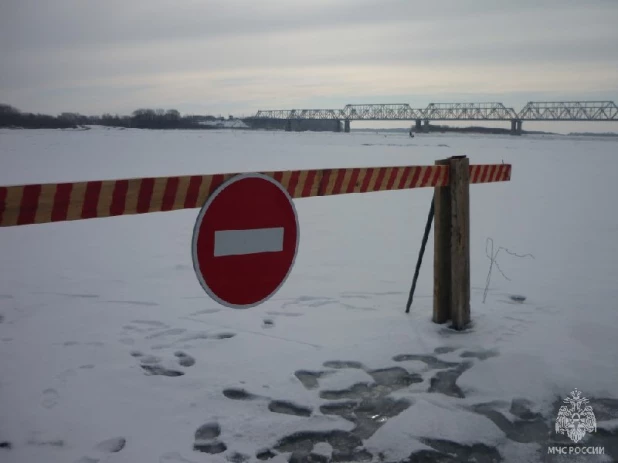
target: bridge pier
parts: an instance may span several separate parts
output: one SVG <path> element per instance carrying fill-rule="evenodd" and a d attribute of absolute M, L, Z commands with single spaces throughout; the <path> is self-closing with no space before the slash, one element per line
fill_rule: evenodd
<path fill-rule="evenodd" d="M 416 119 L 416 130 L 414 130 L 418 133 L 422 131 L 422 120 L 420 119 Z"/>
<path fill-rule="evenodd" d="M 324 131 L 337 132 L 341 132 L 342 129 L 341 124 L 341 120 L 336 119 L 320 120 L 290 118 L 283 120 L 277 120 L 280 124 L 277 128 L 283 129 L 287 132 L 296 132 L 313 131 L 320 132 Z"/>
<path fill-rule="evenodd" d="M 344 122 L 344 131 L 345 133 L 349 133 L 350 131 L 350 120 L 347 120 L 347 118 Z"/>
<path fill-rule="evenodd" d="M 522 120 L 512 119 L 511 122 L 511 135 L 521 135 L 522 133 L 522 124 L 523 124 Z"/>
<path fill-rule="evenodd" d="M 429 122 L 431 122 L 427 119 L 425 120 L 424 121 L 423 130 L 421 130 L 425 133 L 428 133 L 429 131 Z"/>

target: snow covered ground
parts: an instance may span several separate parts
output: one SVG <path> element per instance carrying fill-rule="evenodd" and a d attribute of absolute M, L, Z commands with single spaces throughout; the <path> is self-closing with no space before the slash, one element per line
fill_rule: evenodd
<path fill-rule="evenodd" d="M 295 267 L 282 289 L 266 304 L 246 310 L 226 309 L 208 298 L 199 285 L 191 263 L 191 236 L 198 209 L 172 212 L 0 229 L 0 461 L 56 463 L 135 462 L 183 463 L 243 461 L 436 461 L 547 461 L 548 445 L 569 445 L 570 439 L 553 431 L 561 401 L 577 387 L 589 400 L 600 426 L 579 444 L 605 448 L 605 454 L 581 461 L 618 460 L 618 340 L 618 222 L 615 175 L 618 170 L 618 140 L 544 136 L 419 135 L 413 139 L 404 134 L 219 131 L 149 131 L 94 128 L 88 131 L 0 130 L 0 185 L 11 184 L 301 168 L 432 164 L 437 159 L 466 154 L 473 163 L 512 163 L 511 182 L 471 186 L 472 329 L 461 334 L 431 323 L 433 243 L 431 236 L 410 315 L 403 313 L 433 191 L 424 189 L 296 200 L 301 236 Z M 501 250 L 497 260 L 508 281 L 494 268 L 486 301 L 483 297 L 490 262 L 486 255 L 487 239 L 516 253 L 535 256 L 519 259 Z M 510 295 L 525 295 L 525 302 L 513 302 Z M 580 461 L 573 454 L 562 461 Z"/>

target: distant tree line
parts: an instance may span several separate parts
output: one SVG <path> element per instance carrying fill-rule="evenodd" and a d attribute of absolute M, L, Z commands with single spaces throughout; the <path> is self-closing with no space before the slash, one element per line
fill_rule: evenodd
<path fill-rule="evenodd" d="M 114 127 L 154 129 L 210 129 L 215 127 L 200 124 L 201 122 L 222 120 L 222 117 L 188 115 L 183 117 L 176 109 L 137 109 L 129 116 L 112 115 L 107 113 L 100 116 L 87 116 L 76 113 L 64 112 L 57 116 L 41 114 L 25 113 L 8 104 L 0 104 L 0 127 L 10 127 L 34 129 L 43 128 L 76 128 L 87 125 L 98 125 Z"/>
<path fill-rule="evenodd" d="M 0 127 L 42 128 L 69 128 L 76 127 L 75 123 L 66 119 L 43 114 L 23 113 L 19 110 L 7 104 L 0 104 Z"/>

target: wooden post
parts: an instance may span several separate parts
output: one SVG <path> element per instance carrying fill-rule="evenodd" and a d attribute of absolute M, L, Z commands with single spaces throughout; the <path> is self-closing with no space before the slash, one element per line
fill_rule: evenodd
<path fill-rule="evenodd" d="M 434 286 L 433 309 L 433 322 L 441 324 L 449 320 L 451 316 L 450 306 L 451 288 L 450 255 L 450 233 L 451 211 L 450 186 L 444 187 L 435 187 L 434 192 Z M 447 159 L 435 161 L 435 165 L 450 165 L 450 161 Z"/>
<path fill-rule="evenodd" d="M 451 281 L 451 317 L 453 329 L 463 330 L 470 321 L 470 244 L 469 191 L 469 160 L 464 156 L 451 158 L 449 172 L 451 200 L 451 259 L 450 263 Z"/>
<path fill-rule="evenodd" d="M 469 230 L 470 226 L 469 215 L 469 160 L 464 155 L 436 161 L 435 165 L 449 165 L 449 187 L 435 187 L 434 206 L 435 210 L 434 239 L 434 288 L 433 323 L 443 323 L 451 319 L 453 328 L 463 330 L 470 321 L 470 271 Z"/>

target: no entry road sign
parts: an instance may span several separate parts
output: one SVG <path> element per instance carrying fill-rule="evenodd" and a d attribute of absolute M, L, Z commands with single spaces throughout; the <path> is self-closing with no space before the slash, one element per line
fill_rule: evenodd
<path fill-rule="evenodd" d="M 248 308 L 261 304 L 275 294 L 283 284 L 291 270 L 297 253 L 299 241 L 299 229 L 297 213 L 291 195 L 271 177 L 261 174 L 252 173 L 235 176 L 220 186 L 208 199 L 200 211 L 194 229 L 192 244 L 193 265 L 199 281 L 206 292 L 220 304 L 234 308 Z"/>

